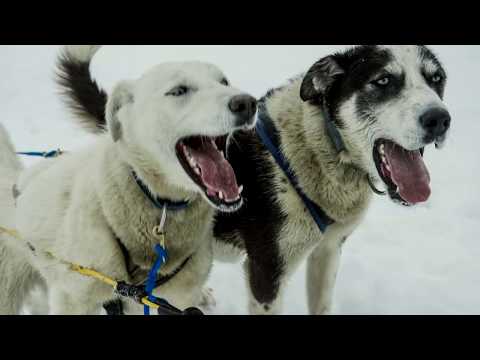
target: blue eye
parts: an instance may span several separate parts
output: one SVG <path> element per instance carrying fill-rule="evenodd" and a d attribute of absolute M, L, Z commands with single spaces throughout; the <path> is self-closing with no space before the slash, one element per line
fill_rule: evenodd
<path fill-rule="evenodd" d="M 166 93 L 166 96 L 170 96 L 179 97 L 184 95 L 188 93 L 189 89 L 188 87 L 184 86 L 178 86 Z"/>
<path fill-rule="evenodd" d="M 439 74 L 434 74 L 436 75 L 432 76 L 431 81 L 434 83 L 438 83 L 442 81 L 443 79 L 443 77 Z"/>
<path fill-rule="evenodd" d="M 373 84 L 379 87 L 385 87 L 389 85 L 391 81 L 390 76 L 385 76 L 381 78 L 373 81 L 372 84 Z"/>

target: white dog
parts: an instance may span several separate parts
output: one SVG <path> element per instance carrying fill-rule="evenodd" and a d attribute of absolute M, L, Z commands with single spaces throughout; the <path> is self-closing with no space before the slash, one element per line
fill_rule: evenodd
<path fill-rule="evenodd" d="M 0 183 L 0 226 L 17 229 L 22 241 L 5 234 L 0 235 L 0 314 L 18 313 L 30 288 L 41 279 L 45 279 L 49 292 L 49 307 L 52 314 L 99 314 L 104 303 L 114 297 L 111 286 L 71 271 L 71 263 L 94 269 L 115 279 L 137 284 L 143 282 L 156 257 L 154 247 L 159 241 L 158 230 L 163 214 L 163 206 L 167 206 L 165 228 L 168 257 L 159 274 L 161 285 L 154 293 L 181 309 L 198 304 L 212 263 L 212 226 L 215 209 L 225 212 L 235 211 L 242 206 L 241 187 L 237 183 L 233 169 L 224 156 L 228 135 L 236 130 L 251 128 L 255 123 L 256 99 L 230 86 L 224 75 L 213 65 L 195 62 L 162 64 L 151 70 L 138 80 L 119 82 L 109 97 L 92 81 L 88 68 L 98 46 L 66 46 L 59 63 L 61 83 L 69 96 L 72 107 L 81 118 L 96 117 L 97 123 L 109 129 L 108 134 L 100 136 L 95 145 L 77 153 L 67 153 L 53 159 L 47 159 L 31 169 L 22 171 L 6 133 L 0 128 L 0 165 L 2 172 Z M 137 314 L 142 308 L 131 300 L 124 303 L 124 312 Z M 106 105 L 106 118 L 100 109 Z"/>

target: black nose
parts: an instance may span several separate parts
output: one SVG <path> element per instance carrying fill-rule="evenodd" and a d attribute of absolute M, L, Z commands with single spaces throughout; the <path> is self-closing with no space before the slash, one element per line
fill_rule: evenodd
<path fill-rule="evenodd" d="M 426 131 L 427 138 L 431 141 L 445 134 L 449 128 L 451 122 L 451 118 L 449 114 L 445 109 L 439 108 L 434 108 L 425 112 L 420 118 L 420 122 L 422 126 Z"/>
<path fill-rule="evenodd" d="M 257 100 L 249 95 L 239 95 L 231 98 L 229 104 L 229 108 L 234 114 L 238 116 L 239 125 L 249 124 L 253 123 L 254 119 L 253 117 L 257 110 Z"/>

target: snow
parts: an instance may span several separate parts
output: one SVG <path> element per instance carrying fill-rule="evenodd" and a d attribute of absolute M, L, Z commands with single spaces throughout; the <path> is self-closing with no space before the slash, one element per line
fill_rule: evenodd
<path fill-rule="evenodd" d="M 480 104 L 476 96 L 480 82 L 480 46 L 432 46 L 444 64 L 449 74 L 446 98 L 453 120 L 451 135 L 446 147 L 440 151 L 427 147 L 425 158 L 432 177 L 432 196 L 428 203 L 414 208 L 402 208 L 383 198 L 376 198 L 364 222 L 345 244 L 336 290 L 334 314 L 480 314 L 480 288 L 478 284 L 480 272 L 480 243 L 478 237 L 478 228 L 480 220 L 478 181 L 480 167 L 477 135 L 480 131 Z M 99 52 L 92 66 L 95 77 L 109 91 L 119 79 L 139 77 L 149 66 L 168 61 L 199 60 L 211 62 L 222 68 L 234 85 L 259 96 L 293 76 L 304 71 L 319 58 L 345 46 L 107 46 Z M 0 120 L 10 132 L 18 150 L 77 149 L 87 145 L 94 138 L 76 126 L 58 98 L 54 81 L 54 64 L 58 46 L 0 46 L 0 96 L 2 103 L 0 110 Z M 214 288 L 217 304 L 213 314 L 245 314 L 247 310 L 247 294 L 244 275 L 240 264 L 215 264 L 208 286 Z M 284 314 L 307 314 L 304 263 L 289 282 L 285 297 Z M 41 160 L 25 159 L 28 164 Z"/>

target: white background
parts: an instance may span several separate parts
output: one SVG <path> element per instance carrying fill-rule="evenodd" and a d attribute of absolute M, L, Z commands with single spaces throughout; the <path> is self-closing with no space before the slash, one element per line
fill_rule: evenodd
<path fill-rule="evenodd" d="M 432 46 L 450 75 L 445 97 L 453 119 L 451 136 L 443 151 L 427 148 L 425 158 L 432 177 L 432 196 L 428 203 L 411 209 L 402 208 L 391 203 L 385 198 L 376 198 L 365 221 L 345 245 L 337 286 L 334 310 L 335 314 L 480 314 L 480 243 L 478 226 L 480 221 L 478 178 L 480 171 L 478 135 L 480 131 L 480 100 L 477 95 L 480 87 L 480 46 Z M 107 46 L 98 53 L 92 65 L 92 70 L 99 83 L 109 91 L 118 80 L 138 77 L 151 66 L 166 61 L 201 60 L 214 63 L 223 69 L 233 84 L 257 96 L 262 96 L 269 88 L 278 86 L 293 76 L 305 71 L 318 59 L 346 46 Z M 77 149 L 87 145 L 94 138 L 77 127 L 59 99 L 54 82 L 54 63 L 59 48 L 55 46 L 0 46 L 0 120 L 10 132 L 13 140 L 19 150 Z M 245 314 L 247 301 L 244 276 L 240 264 L 215 264 L 209 285 L 214 289 L 217 305 L 213 312 L 217 314 Z M 291 280 L 285 299 L 284 314 L 307 314 L 304 282 L 305 268 L 303 264 Z M 27 164 L 40 160 L 26 159 Z"/>

